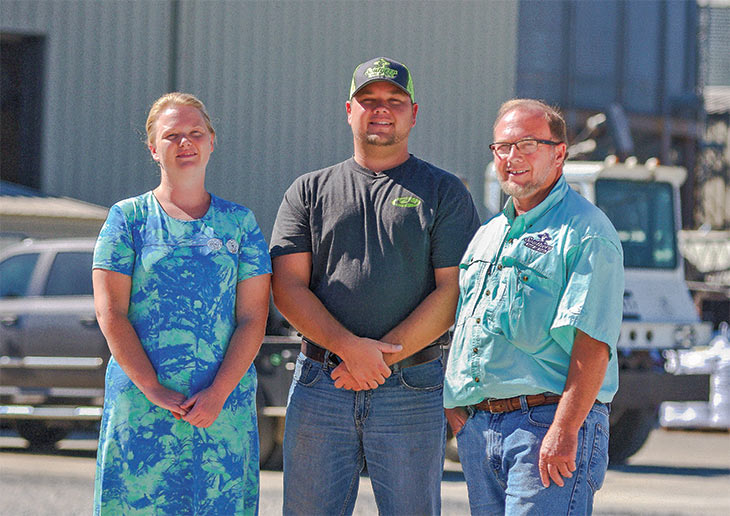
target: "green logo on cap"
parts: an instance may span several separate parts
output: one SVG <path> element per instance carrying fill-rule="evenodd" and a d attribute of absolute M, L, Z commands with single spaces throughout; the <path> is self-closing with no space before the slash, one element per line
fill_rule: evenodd
<path fill-rule="evenodd" d="M 384 59 L 380 59 L 374 63 L 373 66 L 368 68 L 363 74 L 370 79 L 374 78 L 381 77 L 392 79 L 398 76 L 398 71 L 390 67 L 390 63 Z"/>
<path fill-rule="evenodd" d="M 406 197 L 401 197 L 397 198 L 392 201 L 392 205 L 399 207 L 410 208 L 416 207 L 420 205 L 422 201 L 416 197 L 408 196 Z"/>

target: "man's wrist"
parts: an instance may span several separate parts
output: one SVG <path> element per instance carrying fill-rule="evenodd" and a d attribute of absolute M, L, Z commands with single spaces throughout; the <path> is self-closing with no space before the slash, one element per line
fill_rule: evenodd
<path fill-rule="evenodd" d="M 572 435 L 577 435 L 585 419 L 586 418 L 570 417 L 560 417 L 559 410 L 551 426 L 552 427 L 561 434 Z"/>
<path fill-rule="evenodd" d="M 353 351 L 357 350 L 359 346 L 358 343 L 359 338 L 350 332 L 346 330 L 341 333 L 333 336 L 333 338 L 328 340 L 328 342 L 323 344 L 324 347 L 339 356 L 344 361 L 349 360 L 350 356 Z"/>

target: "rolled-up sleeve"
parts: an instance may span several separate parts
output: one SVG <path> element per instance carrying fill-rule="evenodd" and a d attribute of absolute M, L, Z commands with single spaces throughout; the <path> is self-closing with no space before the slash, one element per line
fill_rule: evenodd
<path fill-rule="evenodd" d="M 613 355 L 619 337 L 623 308 L 624 279 L 623 256 L 621 248 L 606 238 L 592 237 L 585 240 L 576 248 L 569 250 L 567 257 L 567 279 L 550 332 L 551 337 L 569 353 L 572 348 L 574 329 L 580 330 L 596 340 L 606 343 Z"/>

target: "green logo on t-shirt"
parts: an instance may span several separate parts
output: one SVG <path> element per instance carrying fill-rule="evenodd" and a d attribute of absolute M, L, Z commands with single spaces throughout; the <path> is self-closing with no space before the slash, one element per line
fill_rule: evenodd
<path fill-rule="evenodd" d="M 420 205 L 422 201 L 416 197 L 408 196 L 406 197 L 401 197 L 397 198 L 392 201 L 392 205 L 399 207 L 409 208 L 416 207 Z"/>

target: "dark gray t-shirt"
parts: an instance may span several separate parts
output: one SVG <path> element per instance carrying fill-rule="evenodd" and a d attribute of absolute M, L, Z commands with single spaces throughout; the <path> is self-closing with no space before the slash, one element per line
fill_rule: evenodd
<path fill-rule="evenodd" d="M 327 168 L 298 177 L 287 191 L 279 209 L 273 231 L 270 250 L 272 258 L 293 253 L 312 252 L 311 289 L 333 316 L 357 336 L 379 339 L 409 315 L 435 287 L 434 268 L 457 266 L 471 238 L 480 224 L 471 196 L 457 177 L 411 155 L 406 162 L 395 168 L 377 174 L 357 164 L 353 158 Z"/>

